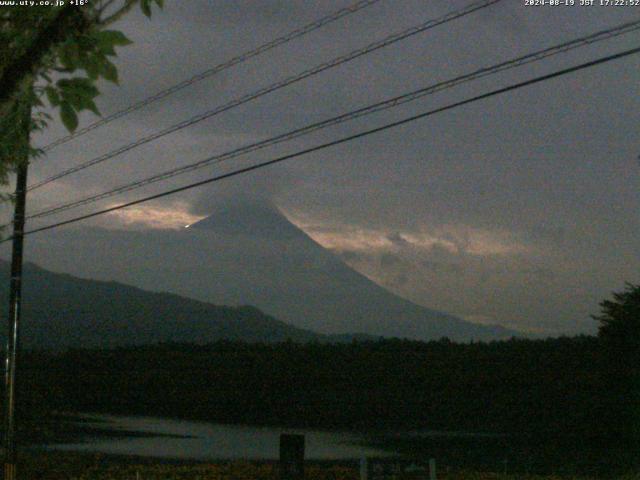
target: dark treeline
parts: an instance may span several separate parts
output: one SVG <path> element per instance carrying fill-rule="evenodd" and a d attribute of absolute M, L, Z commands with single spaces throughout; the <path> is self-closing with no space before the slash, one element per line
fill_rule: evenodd
<path fill-rule="evenodd" d="M 629 421 L 628 385 L 614 384 L 610 353 L 598 337 L 581 336 L 546 340 L 514 340 L 486 343 L 456 344 L 445 339 L 428 343 L 398 340 L 344 344 L 297 343 L 257 344 L 224 341 L 209 345 L 164 344 L 103 350 L 70 350 L 62 353 L 28 352 L 22 358 L 18 399 L 25 415 L 38 417 L 38 412 L 69 411 L 151 415 L 231 423 L 359 430 L 367 432 L 427 429 L 506 433 L 512 441 L 526 439 L 526 449 L 544 447 L 568 462 L 567 447 L 577 459 L 588 453 L 599 461 L 626 463 L 634 461 L 623 452 L 632 454 Z M 406 446 L 398 439 L 397 448 L 416 448 L 416 441 Z M 461 446 L 467 452 L 476 447 Z"/>
<path fill-rule="evenodd" d="M 24 356 L 21 372 L 21 398 L 34 407 L 45 405 L 52 409 L 148 414 L 232 422 L 366 430 L 377 429 L 416 429 L 420 428 L 512 432 L 603 434 L 612 432 L 611 405 L 615 399 L 607 384 L 607 366 L 597 338 L 584 336 L 545 340 L 516 340 L 487 343 L 457 344 L 445 340 L 427 343 L 397 340 L 346 344 L 256 344 L 221 342 L 206 346 L 174 344 L 101 350 L 72 350 L 62 353 L 29 353 Z"/>

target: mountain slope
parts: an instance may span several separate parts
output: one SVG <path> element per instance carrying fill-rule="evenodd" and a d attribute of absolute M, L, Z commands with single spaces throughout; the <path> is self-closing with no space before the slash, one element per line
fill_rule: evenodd
<path fill-rule="evenodd" d="M 269 265 L 279 276 L 271 282 L 277 287 L 255 293 L 249 302 L 261 306 L 267 311 L 288 322 L 310 328 L 314 326 L 322 331 L 338 332 L 361 331 L 374 335 L 403 337 L 427 340 L 446 336 L 458 340 L 501 338 L 512 336 L 515 332 L 499 327 L 474 324 L 444 313 L 425 308 L 395 295 L 344 264 L 337 256 L 320 246 L 273 207 L 267 203 L 229 206 L 190 226 L 190 230 L 200 230 L 221 235 L 233 234 L 236 238 L 258 238 L 269 239 L 261 247 L 263 261 L 271 261 L 269 246 L 275 244 L 286 254 L 278 257 L 279 266 Z M 292 298 L 302 300 L 292 306 Z M 306 320 L 301 323 L 301 316 Z"/>
<path fill-rule="evenodd" d="M 208 343 L 221 339 L 270 342 L 289 340 L 303 342 L 314 340 L 331 340 L 312 332 L 293 327 L 264 314 L 253 306 L 231 307 L 213 305 L 167 293 L 152 293 L 114 282 L 103 282 L 80 279 L 69 275 L 53 273 L 28 263 L 24 273 L 22 343 L 27 348 L 107 347 L 164 342 Z M 0 291 L 1 298 L 7 298 L 9 263 L 0 262 L 3 273 Z M 2 334 L 6 334 L 6 322 L 2 321 Z M 6 304 L 2 309 L 6 319 Z"/>
<path fill-rule="evenodd" d="M 115 280 L 151 291 L 170 292 L 209 303 L 231 305 L 254 305 L 266 313 L 297 327 L 329 334 L 360 332 L 376 336 L 399 337 L 428 340 L 446 336 L 454 340 L 484 340 L 510 337 L 518 333 L 501 327 L 476 324 L 417 305 L 391 293 L 346 265 L 338 257 L 315 242 L 270 204 L 264 203 L 232 203 L 222 207 L 205 219 L 179 231 L 171 230 L 122 231 L 93 229 L 51 231 L 47 236 L 29 236 L 26 257 L 49 269 L 102 280 Z"/>

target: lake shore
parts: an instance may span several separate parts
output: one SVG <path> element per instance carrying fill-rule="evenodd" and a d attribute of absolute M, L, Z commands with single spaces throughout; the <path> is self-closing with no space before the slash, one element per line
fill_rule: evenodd
<path fill-rule="evenodd" d="M 306 457 L 310 464 L 357 466 L 357 460 L 363 456 L 398 455 L 419 459 L 437 458 L 439 465 L 468 471 L 505 472 L 517 473 L 521 476 L 531 473 L 542 475 L 563 475 L 555 478 L 617 478 L 612 474 L 625 472 L 620 452 L 599 448 L 595 450 L 578 449 L 579 439 L 561 444 L 549 437 L 536 440 L 509 436 L 473 434 L 468 432 L 445 432 L 425 431 L 355 437 L 347 433 L 294 430 L 283 428 L 220 424 L 166 418 L 67 413 L 58 415 L 56 434 L 41 442 L 27 442 L 43 451 L 59 451 L 63 455 L 80 456 L 101 455 L 128 464 L 134 459 L 141 459 L 147 463 L 192 465 L 198 463 L 225 464 L 241 460 L 261 463 L 274 463 L 278 457 L 278 436 L 284 432 L 305 434 L 307 447 Z"/>

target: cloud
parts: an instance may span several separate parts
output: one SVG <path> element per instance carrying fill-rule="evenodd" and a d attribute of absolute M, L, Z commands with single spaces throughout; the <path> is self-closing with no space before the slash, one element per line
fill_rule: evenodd
<path fill-rule="evenodd" d="M 392 267 L 397 266 L 403 262 L 400 256 L 390 253 L 383 253 L 380 257 L 380 264 L 382 268 L 388 268 Z"/>
<path fill-rule="evenodd" d="M 423 225 L 416 230 L 380 229 L 351 225 L 326 223 L 308 216 L 294 219 L 315 240 L 336 252 L 345 263 L 392 291 L 417 303 L 434 308 L 444 309 L 461 317 L 476 315 L 478 321 L 507 325 L 533 332 L 569 332 L 588 328 L 589 322 L 568 323 L 575 311 L 569 305 L 560 285 L 568 285 L 576 279 L 560 265 L 555 264 L 555 252 L 546 250 L 543 243 L 533 243 L 530 238 L 525 242 L 526 236 L 502 229 L 491 230 L 467 225 L 446 224 L 429 227 Z M 596 301 L 585 303 L 582 309 L 585 319 Z M 542 298 L 546 299 L 544 304 L 540 304 Z"/>
<path fill-rule="evenodd" d="M 463 274 L 465 269 L 463 265 L 459 263 L 443 262 L 431 260 L 423 260 L 421 263 L 426 269 L 440 273 L 447 273 L 459 275 Z"/>
<path fill-rule="evenodd" d="M 177 202 L 170 206 L 155 206 L 151 204 L 135 206 L 124 209 L 114 211 L 107 214 L 111 221 L 115 220 L 112 226 L 118 225 L 122 228 L 147 229 L 176 230 L 186 228 L 191 224 L 200 220 L 204 217 L 190 213 L 190 206 L 182 202 Z"/>
<path fill-rule="evenodd" d="M 178 228 L 231 202 L 271 202 L 312 237 L 371 278 L 419 303 L 453 313 L 485 315 L 520 328 L 535 326 L 553 331 L 581 331 L 600 300 L 627 281 L 638 282 L 637 234 L 640 229 L 640 189 L 637 184 L 637 139 L 628 133 L 640 109 L 640 97 L 627 94 L 636 88 L 638 58 L 631 58 L 467 106 L 209 186 L 94 220 L 103 228 L 153 229 Z M 217 116 L 30 194 L 29 212 L 72 200 L 203 158 L 542 48 L 628 21 L 628 9 L 598 8 L 531 9 L 503 2 L 480 13 L 432 30 Z M 102 84 L 99 106 L 106 115 L 352 2 L 248 2 L 171 2 L 149 22 L 137 11 L 118 25 L 135 43 L 118 51 L 121 86 Z M 38 180 L 342 54 L 380 38 L 469 3 L 464 0 L 382 2 L 227 71 L 54 150 L 30 166 L 31 180 Z M 109 202 L 131 200 L 359 132 L 518 81 L 634 46 L 632 36 L 618 38 L 437 94 L 406 105 L 198 171 L 113 198 Z M 55 121 L 50 130 L 33 137 L 40 146 L 66 133 Z M 111 204 L 104 202 L 50 218 L 54 222 Z M 81 116 L 83 124 L 96 119 L 89 114 Z M 6 221 L 11 209 L 1 211 Z"/>
<path fill-rule="evenodd" d="M 532 248 L 517 240 L 515 235 L 502 230 L 492 231 L 461 225 L 449 225 L 430 227 L 423 226 L 418 231 L 404 231 L 368 228 L 363 226 L 340 224 L 321 224 L 308 218 L 301 218 L 294 215 L 290 219 L 325 248 L 340 252 L 349 251 L 355 252 L 364 251 L 369 253 L 378 252 L 402 252 L 406 255 L 413 254 L 425 254 L 431 251 L 443 250 L 452 255 L 494 256 L 515 255 L 527 252 Z"/>

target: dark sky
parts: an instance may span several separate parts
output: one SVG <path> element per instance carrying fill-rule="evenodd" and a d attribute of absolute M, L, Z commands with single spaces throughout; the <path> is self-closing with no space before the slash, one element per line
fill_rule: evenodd
<path fill-rule="evenodd" d="M 268 198 L 318 242 L 340 254 L 347 263 L 385 287 L 420 304 L 473 320 L 551 334 L 593 331 L 598 302 L 628 281 L 639 282 L 639 150 L 639 55 L 469 105 L 403 127 L 300 158 L 244 176 L 66 228 L 81 236 L 86 229 L 99 226 L 111 229 L 179 228 L 209 214 L 218 202 L 249 197 Z M 343 112 L 639 17 L 640 7 L 526 7 L 523 0 L 505 0 L 484 10 L 418 35 L 240 107 L 32 193 L 30 212 L 97 192 Z M 167 1 L 166 9 L 149 20 L 136 11 L 118 25 L 135 43 L 119 50 L 120 87 L 104 84 L 98 106 L 105 115 L 350 3 L 346 1 Z M 37 180 L 135 139 L 398 31 L 471 3 L 457 0 L 383 0 L 373 6 L 214 77 L 55 150 L 32 166 L 31 180 Z M 98 204 L 111 205 L 379 125 L 492 89 L 640 44 L 640 34 L 634 33 L 437 94 L 393 110 L 323 131 L 268 150 L 179 177 Z M 33 227 L 90 211 L 95 205 L 31 223 Z M 64 133 L 58 121 L 35 142 L 42 145 Z M 87 113 L 84 125 L 96 119 Z"/>

